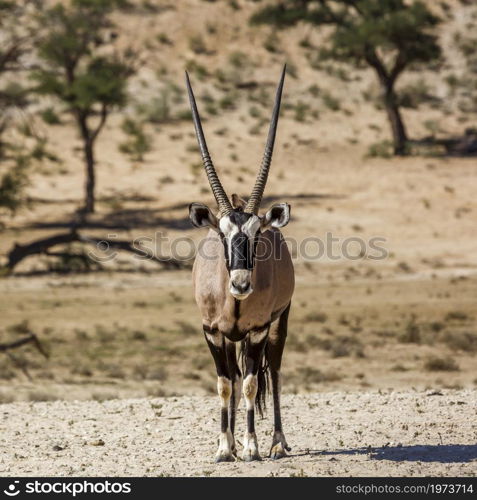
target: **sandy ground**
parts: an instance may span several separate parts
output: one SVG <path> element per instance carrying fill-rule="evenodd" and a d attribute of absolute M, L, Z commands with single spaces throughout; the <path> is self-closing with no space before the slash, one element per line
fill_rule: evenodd
<path fill-rule="evenodd" d="M 216 397 L 190 397 L 118 400 L 95 402 L 14 403 L 0 406 L 0 474 L 7 476 L 24 475 L 135 476 L 330 476 L 474 476 L 477 470 L 477 428 L 476 424 L 477 390 L 444 391 L 429 392 L 337 392 L 302 395 L 288 395 L 283 398 L 284 427 L 292 452 L 288 458 L 276 461 L 265 458 L 260 462 L 249 463 L 213 464 L 219 413 Z M 262 456 L 267 454 L 271 440 L 271 411 L 264 419 L 258 421 L 257 429 Z M 244 414 L 241 410 L 238 420 L 238 440 L 243 431 Z"/>

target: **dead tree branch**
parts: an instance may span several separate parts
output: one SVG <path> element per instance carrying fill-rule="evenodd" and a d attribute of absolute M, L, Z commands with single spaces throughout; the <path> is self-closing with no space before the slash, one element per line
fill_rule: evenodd
<path fill-rule="evenodd" d="M 7 273 L 11 273 L 18 264 L 27 257 L 33 255 L 46 255 L 51 254 L 50 249 L 58 245 L 78 242 L 92 245 L 101 250 L 103 246 L 109 250 L 113 249 L 130 252 L 139 256 L 146 260 L 150 260 L 161 265 L 166 269 L 181 269 L 189 266 L 187 263 L 179 260 L 167 257 L 157 257 L 152 252 L 147 249 L 136 246 L 129 240 L 120 240 L 85 236 L 80 234 L 75 230 L 58 234 L 22 245 L 16 243 L 7 255 L 8 261 L 6 265 L 6 269 Z"/>

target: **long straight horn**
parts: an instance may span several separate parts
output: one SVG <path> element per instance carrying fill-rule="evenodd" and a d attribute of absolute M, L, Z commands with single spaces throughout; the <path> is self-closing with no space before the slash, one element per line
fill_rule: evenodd
<path fill-rule="evenodd" d="M 271 163 L 279 115 L 281 99 L 285 76 L 286 70 L 286 65 L 285 63 L 277 89 L 270 125 L 267 141 L 264 154 L 260 168 L 252 193 L 244 210 L 245 212 L 257 214 L 259 209 L 266 184 Z"/>
<path fill-rule="evenodd" d="M 195 130 L 204 166 L 209 182 L 218 205 L 221 215 L 228 215 L 233 209 L 231 204 L 219 179 L 209 153 L 203 131 L 199 114 L 187 71 L 186 72 L 186 82 Z"/>

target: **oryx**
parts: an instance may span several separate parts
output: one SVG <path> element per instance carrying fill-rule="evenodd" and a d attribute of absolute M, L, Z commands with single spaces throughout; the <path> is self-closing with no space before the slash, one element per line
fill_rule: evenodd
<path fill-rule="evenodd" d="M 267 369 L 271 375 L 274 409 L 274 432 L 270 455 L 273 459 L 283 457 L 289 448 L 282 430 L 280 408 L 280 366 L 287 333 L 288 316 L 294 287 L 294 269 L 287 246 L 279 230 L 289 222 L 290 208 L 286 203 L 274 204 L 264 216 L 258 214 L 270 167 L 278 120 L 285 73 L 284 67 L 277 90 L 265 152 L 251 196 L 247 203 L 234 194 L 231 203 L 222 186 L 209 154 L 194 96 L 187 73 L 186 80 L 194 125 L 206 173 L 218 206 L 218 214 L 204 204 L 192 203 L 189 208 L 189 216 L 194 226 L 210 228 L 207 238 L 200 247 L 193 268 L 193 283 L 196 301 L 202 315 L 204 335 L 215 362 L 218 378 L 217 386 L 221 404 L 221 431 L 216 461 L 233 461 L 236 454 L 234 435 L 236 409 L 243 389 L 247 413 L 247 426 L 243 446 L 243 460 L 250 461 L 260 459 L 254 423 L 254 405 L 260 412 L 265 398 Z M 242 373 L 237 360 L 235 343 L 241 341 L 244 377 L 242 388 Z"/>

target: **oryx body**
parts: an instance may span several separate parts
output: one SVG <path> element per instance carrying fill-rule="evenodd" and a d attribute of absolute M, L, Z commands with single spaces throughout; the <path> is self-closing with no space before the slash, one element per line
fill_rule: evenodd
<path fill-rule="evenodd" d="M 236 453 L 234 435 L 236 409 L 243 391 L 247 412 L 247 430 L 244 441 L 243 459 L 248 461 L 260 459 L 254 423 L 254 405 L 260 409 L 265 396 L 266 370 L 270 370 L 274 404 L 275 430 L 270 454 L 274 458 L 285 456 L 288 448 L 282 429 L 280 411 L 280 366 L 287 333 L 288 314 L 294 287 L 294 274 L 292 262 L 286 243 L 279 229 L 288 223 L 290 209 L 287 204 L 276 204 L 263 216 L 257 215 L 268 174 L 275 137 L 285 72 L 284 68 L 278 89 L 265 154 L 251 197 L 247 203 L 233 195 L 231 204 L 223 189 L 209 155 L 194 97 L 188 77 L 187 82 L 194 122 L 205 169 L 219 208 L 217 216 L 205 205 L 193 203 L 190 207 L 190 218 L 195 226 L 211 228 L 201 245 L 194 264 L 193 279 L 195 298 L 202 315 L 203 331 L 216 365 L 218 380 L 218 391 L 221 401 L 221 433 L 216 461 L 232 461 Z M 241 342 L 243 358 L 243 375 L 237 361 L 236 342 Z"/>
<path fill-rule="evenodd" d="M 230 279 L 224 254 L 224 248 L 219 236 L 213 230 L 209 232 L 195 261 L 193 271 L 193 284 L 196 301 L 202 315 L 204 328 L 210 331 L 219 331 L 229 340 L 234 342 L 241 341 L 249 331 L 266 327 L 279 318 L 290 302 L 294 287 L 294 274 L 292 261 L 286 244 L 279 230 L 273 229 L 261 233 L 256 251 L 259 256 L 271 253 L 264 259 L 257 259 L 251 277 L 252 292 L 244 299 L 238 300 L 230 293 L 229 286 Z"/>

